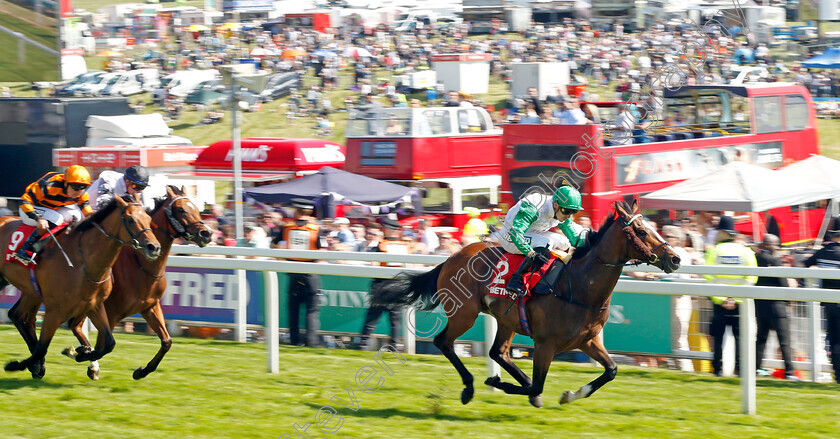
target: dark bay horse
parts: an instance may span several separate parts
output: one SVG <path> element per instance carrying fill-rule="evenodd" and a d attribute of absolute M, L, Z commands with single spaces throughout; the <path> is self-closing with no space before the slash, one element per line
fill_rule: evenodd
<path fill-rule="evenodd" d="M 578 348 L 606 368 L 604 373 L 575 392 L 566 391 L 560 399 L 561 404 L 589 396 L 616 376 L 617 368 L 598 336 L 607 320 L 611 296 L 625 263 L 633 259 L 652 264 L 669 273 L 679 267 L 680 259 L 666 241 L 642 219 L 635 201 L 632 206 L 622 203 L 614 203 L 614 212 L 590 238 L 590 246 L 577 249 L 555 284 L 553 294 L 535 296 L 527 302 L 527 315 L 534 343 L 533 380 L 512 362 L 509 355 L 511 342 L 516 333 L 525 334 L 516 309 L 506 313 L 510 298 L 488 296 L 488 287 L 494 276 L 493 271 L 504 252 L 499 246 L 482 242 L 471 244 L 429 272 L 414 274 L 403 273 L 373 293 L 372 305 L 407 305 L 422 303 L 427 311 L 440 304 L 448 319 L 447 325 L 434 339 L 434 343 L 456 368 L 465 387 L 461 395 L 462 403 L 467 404 L 474 395 L 473 377 L 453 350 L 455 340 L 472 327 L 481 311 L 491 315 L 498 321 L 498 332 L 488 355 L 517 381 L 519 385 L 503 382 L 498 376 L 487 379 L 486 384 L 512 394 L 528 395 L 532 405 L 542 407 L 541 394 L 552 359 L 557 353 Z"/>
<path fill-rule="evenodd" d="M 36 292 L 27 269 L 16 263 L 7 263 L 0 259 L 0 287 L 10 283 L 21 291 L 21 297 L 9 311 L 9 315 L 30 349 L 31 356 L 23 361 L 11 361 L 4 366 L 6 371 L 19 371 L 29 368 L 34 378 L 42 378 L 45 372 L 44 359 L 51 340 L 61 323 L 77 316 L 90 315 L 94 324 L 103 331 L 106 342 L 102 350 L 95 350 L 77 358 L 78 361 L 93 361 L 110 352 L 115 344 L 112 334 L 107 329 L 107 318 L 103 302 L 111 288 L 111 268 L 115 263 L 120 248 L 124 245 L 132 246 L 150 260 L 157 258 L 160 253 L 160 244 L 151 231 L 151 219 L 140 203 L 126 201 L 116 195 L 113 202 L 74 227 L 72 231 L 60 233 L 56 239 L 74 265 L 70 267 L 55 241 L 49 242 L 41 253 L 35 276 L 40 287 L 40 293 Z M 7 246 L 21 222 L 15 217 L 5 217 L 0 220 L 0 243 Z M 36 314 L 42 302 L 45 308 L 40 338 L 36 338 Z"/>
<path fill-rule="evenodd" d="M 113 330 L 119 322 L 129 316 L 140 313 L 161 340 L 161 346 L 158 352 L 146 366 L 137 368 L 133 373 L 134 379 L 141 379 L 155 370 L 171 346 L 171 339 L 166 327 L 160 301 L 165 291 L 166 285 L 165 271 L 169 253 L 175 239 L 183 238 L 196 243 L 200 247 L 206 246 L 211 240 L 213 231 L 202 221 L 199 209 L 185 194 L 184 189 L 173 186 L 167 186 L 167 197 L 157 200 L 151 215 L 154 233 L 161 245 L 160 257 L 151 262 L 142 261 L 129 249 L 122 249 L 113 268 L 113 289 L 105 301 L 109 330 Z M 82 330 L 84 315 L 67 322 L 82 345 L 75 349 L 65 349 L 63 353 L 74 359 L 79 352 L 86 352 L 90 350 L 90 345 Z M 99 376 L 99 366 L 97 362 L 92 362 L 87 373 L 90 378 L 96 380 Z M 97 342 L 97 350 L 104 344 L 103 334 L 100 330 Z"/>

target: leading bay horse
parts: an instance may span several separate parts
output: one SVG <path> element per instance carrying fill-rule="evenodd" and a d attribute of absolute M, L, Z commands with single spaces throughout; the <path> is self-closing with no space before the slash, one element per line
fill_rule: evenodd
<path fill-rule="evenodd" d="M 77 316 L 90 315 L 93 322 L 102 331 L 104 327 L 106 343 L 101 350 L 95 350 L 79 357 L 76 361 L 91 361 L 100 358 L 112 350 L 115 342 L 111 333 L 107 329 L 107 318 L 103 302 L 111 288 L 111 269 L 122 246 L 126 244 L 141 252 L 146 259 L 153 260 L 160 254 L 160 244 L 150 229 L 151 219 L 141 204 L 133 200 L 129 203 L 116 195 L 113 202 L 77 225 L 72 230 L 60 233 L 56 239 L 72 263 L 70 267 L 56 242 L 50 241 L 42 251 L 34 274 L 40 289 L 36 291 L 27 269 L 17 263 L 0 260 L 0 287 L 10 283 L 21 291 L 21 297 L 9 311 L 9 315 L 29 348 L 32 356 L 22 361 L 12 361 L 6 364 L 5 371 L 19 371 L 29 368 L 34 378 L 39 379 L 45 374 L 44 359 L 52 338 L 61 323 Z M 12 239 L 20 240 L 20 233 L 15 233 L 21 222 L 15 217 L 5 217 L 0 220 L 0 244 L 7 246 Z M 40 337 L 36 339 L 36 314 L 42 302 L 45 308 Z"/>
<path fill-rule="evenodd" d="M 199 209 L 185 194 L 184 189 L 173 186 L 167 186 L 167 197 L 156 200 L 155 206 L 150 213 L 154 233 L 161 245 L 160 257 L 151 262 L 142 261 L 129 249 L 122 249 L 113 268 L 113 289 L 105 301 L 105 307 L 108 318 L 108 329 L 112 330 L 122 320 L 129 316 L 140 313 L 162 342 L 158 352 L 146 366 L 137 368 L 133 373 L 133 379 L 141 379 L 155 370 L 170 348 L 172 342 L 166 327 L 160 301 L 167 286 L 165 271 L 169 253 L 175 239 L 183 238 L 196 243 L 200 248 L 210 243 L 213 232 L 202 220 Z M 65 349 L 62 353 L 74 359 L 78 353 L 90 351 L 90 343 L 82 331 L 84 316 L 79 317 L 67 323 L 82 346 Z M 95 381 L 99 376 L 99 365 L 94 360 L 88 368 L 88 376 Z M 97 350 L 105 343 L 101 330 L 97 339 Z"/>
<path fill-rule="evenodd" d="M 501 247 L 483 242 L 471 244 L 430 271 L 417 274 L 403 273 L 374 292 L 371 303 L 375 305 L 409 305 L 422 303 L 427 311 L 440 304 L 448 319 L 447 325 L 434 339 L 434 343 L 450 361 L 459 373 L 465 387 L 461 395 L 462 404 L 468 403 L 474 395 L 473 377 L 453 350 L 455 340 L 472 327 L 480 312 L 488 313 L 498 321 L 498 332 L 488 355 L 517 381 L 518 385 L 504 382 L 497 376 L 489 378 L 484 383 L 512 394 L 528 395 L 532 405 L 542 407 L 541 394 L 552 359 L 557 353 L 578 348 L 606 368 L 602 375 L 574 392 L 566 391 L 560 399 L 561 404 L 589 396 L 616 376 L 617 368 L 598 336 L 609 317 L 608 308 L 613 290 L 626 263 L 633 259 L 652 264 L 668 273 L 679 268 L 680 259 L 662 237 L 642 219 L 635 201 L 630 207 L 625 203 L 614 203 L 614 212 L 589 239 L 589 246 L 578 248 L 554 285 L 552 294 L 534 296 L 527 303 L 527 316 L 534 344 L 533 380 L 512 362 L 509 355 L 511 342 L 516 333 L 527 334 L 515 308 L 506 313 L 511 302 L 509 298 L 488 296 L 489 286 L 493 281 L 494 270 L 504 252 Z"/>

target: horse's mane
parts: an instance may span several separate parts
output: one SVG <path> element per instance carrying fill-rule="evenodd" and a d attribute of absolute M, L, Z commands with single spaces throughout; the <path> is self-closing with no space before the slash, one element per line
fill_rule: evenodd
<path fill-rule="evenodd" d="M 81 233 L 94 227 L 94 224 L 98 224 L 113 212 L 117 207 L 116 199 L 113 199 L 103 207 L 88 218 L 82 221 L 76 225 L 71 233 Z"/>
<path fill-rule="evenodd" d="M 593 247 L 597 245 L 606 233 L 609 228 L 615 221 L 615 215 L 608 215 L 607 217 L 597 231 L 587 236 L 588 245 L 576 249 L 573 253 L 573 259 L 579 259 L 585 257 Z M 621 206 L 625 211 L 629 212 L 633 209 L 624 201 L 620 201 L 616 203 Z"/>
<path fill-rule="evenodd" d="M 167 194 L 167 196 L 158 197 L 154 198 L 154 207 L 149 210 L 147 208 L 147 212 L 150 216 L 160 210 L 169 198 Z M 167 185 L 168 188 L 171 189 L 176 196 L 184 196 L 185 194 L 181 189 L 173 185 Z"/>

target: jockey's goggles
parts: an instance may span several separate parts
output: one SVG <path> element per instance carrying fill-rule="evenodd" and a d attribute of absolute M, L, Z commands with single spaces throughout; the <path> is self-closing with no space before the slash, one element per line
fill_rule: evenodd
<path fill-rule="evenodd" d="M 82 183 L 68 183 L 69 187 L 77 191 L 82 191 L 86 190 L 89 186 L 89 185 Z"/>
<path fill-rule="evenodd" d="M 565 207 L 561 208 L 560 207 L 560 212 L 565 215 L 571 215 L 576 213 L 580 211 L 579 210 L 564 208 Z"/>
<path fill-rule="evenodd" d="M 130 185 L 133 189 L 137 191 L 141 191 L 145 189 L 147 186 L 148 185 L 133 183 L 130 184 Z"/>

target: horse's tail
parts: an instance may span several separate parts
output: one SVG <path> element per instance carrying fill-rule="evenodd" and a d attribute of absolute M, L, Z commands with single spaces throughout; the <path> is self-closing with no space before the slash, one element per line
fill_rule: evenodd
<path fill-rule="evenodd" d="M 424 303 L 420 309 L 427 310 L 433 309 L 440 303 L 436 296 L 437 288 L 437 283 L 443 264 L 439 264 L 432 270 L 420 273 L 414 273 L 402 272 L 393 278 L 379 284 L 378 288 L 374 288 L 371 297 L 371 304 L 383 306 L 392 305 L 412 305 L 420 302 Z"/>

